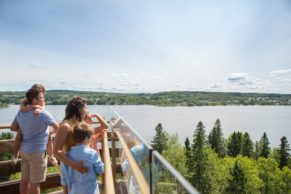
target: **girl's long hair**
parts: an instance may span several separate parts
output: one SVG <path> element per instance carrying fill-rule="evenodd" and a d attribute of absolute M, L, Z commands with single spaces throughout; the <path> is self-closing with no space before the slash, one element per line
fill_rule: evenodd
<path fill-rule="evenodd" d="M 69 102 L 66 107 L 65 114 L 65 116 L 63 120 L 67 120 L 72 118 L 75 117 L 80 123 L 83 120 L 82 117 L 80 110 L 85 106 L 86 106 L 87 102 L 84 98 L 78 96 L 73 98 L 69 101 Z"/>

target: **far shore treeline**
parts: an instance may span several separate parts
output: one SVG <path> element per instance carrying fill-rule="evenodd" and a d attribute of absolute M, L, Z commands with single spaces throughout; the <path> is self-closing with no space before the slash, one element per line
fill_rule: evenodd
<path fill-rule="evenodd" d="M 61 90 L 50 90 L 46 92 L 46 104 L 51 105 L 65 105 L 74 96 L 81 96 L 87 99 L 89 105 L 146 105 L 169 106 L 212 106 L 235 105 L 291 105 L 291 94 L 274 94 L 252 93 L 238 93 L 216 92 L 205 92 L 183 91 L 177 91 L 153 93 L 118 93 L 96 92 L 81 91 Z M 8 104 L 19 104 L 19 100 L 25 96 L 25 91 L 2 91 L 0 94 L 0 107 L 7 107 Z"/>

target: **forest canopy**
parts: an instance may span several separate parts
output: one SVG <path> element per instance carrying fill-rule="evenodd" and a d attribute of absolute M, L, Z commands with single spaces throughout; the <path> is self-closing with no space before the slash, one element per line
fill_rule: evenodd
<path fill-rule="evenodd" d="M 236 93 L 214 92 L 205 92 L 183 91 L 177 91 L 153 93 L 117 93 L 95 92 L 81 91 L 59 90 L 50 90 L 46 92 L 46 104 L 51 105 L 65 105 L 73 96 L 80 96 L 87 99 L 89 105 L 146 105 L 169 106 L 202 106 L 245 105 L 291 105 L 291 94 L 273 94 L 251 93 Z M 0 106 L 4 107 L 10 104 L 19 104 L 20 99 L 25 97 L 25 91 L 11 92 L 7 92 L 0 92 Z"/>

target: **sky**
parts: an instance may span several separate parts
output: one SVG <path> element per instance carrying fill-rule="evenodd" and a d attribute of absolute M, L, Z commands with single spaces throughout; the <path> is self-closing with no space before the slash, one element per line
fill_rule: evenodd
<path fill-rule="evenodd" d="M 26 90 L 35 83 L 43 83 L 48 90 L 55 89 L 62 89 L 107 92 L 127 92 L 134 93 L 145 92 L 180 91 L 245 92 L 258 93 L 274 93 L 291 94 L 291 0 L 184 0 L 180 1 L 166 0 L 129 1 L 125 0 L 53 0 L 46 1 L 34 0 L 0 0 L 0 91 L 22 91 Z"/>

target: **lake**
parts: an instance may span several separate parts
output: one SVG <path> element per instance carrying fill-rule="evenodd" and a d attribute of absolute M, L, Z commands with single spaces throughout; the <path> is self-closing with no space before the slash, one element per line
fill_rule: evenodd
<path fill-rule="evenodd" d="M 248 132 L 250 135 L 253 141 L 259 140 L 265 131 L 266 132 L 272 147 L 279 146 L 281 137 L 286 136 L 290 144 L 291 141 L 291 106 L 214 106 L 192 107 L 161 107 L 145 105 L 121 106 L 103 106 L 93 105 L 88 107 L 90 112 L 102 114 L 107 120 L 113 116 L 112 110 L 116 111 L 149 143 L 155 133 L 155 128 L 158 123 L 162 123 L 164 130 L 171 134 L 178 133 L 180 141 L 182 144 L 187 136 L 192 140 L 193 133 L 199 120 L 203 122 L 207 135 L 212 128 L 217 118 L 219 118 L 221 122 L 225 139 L 234 131 Z M 8 107 L 10 108 L 0 109 L 0 125 L 5 124 L 10 124 L 15 115 L 18 110 L 19 106 L 15 105 L 12 105 Z M 65 107 L 64 105 L 47 105 L 46 108 L 59 121 L 63 120 Z"/>

